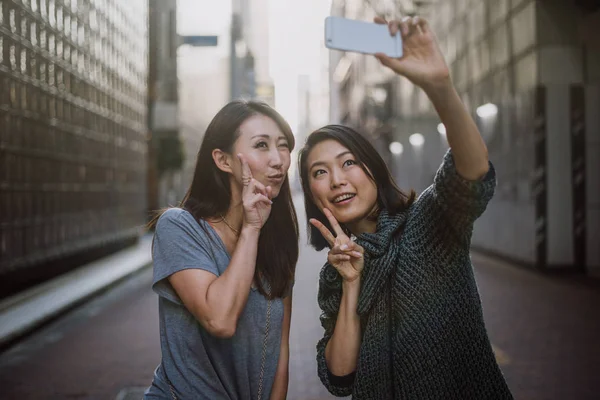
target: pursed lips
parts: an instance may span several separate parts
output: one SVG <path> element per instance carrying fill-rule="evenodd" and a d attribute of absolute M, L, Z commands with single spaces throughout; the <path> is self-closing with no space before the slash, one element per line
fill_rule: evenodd
<path fill-rule="evenodd" d="M 279 173 L 281 174 L 276 174 L 267 176 L 267 179 L 278 184 L 284 180 L 285 174 Z"/>

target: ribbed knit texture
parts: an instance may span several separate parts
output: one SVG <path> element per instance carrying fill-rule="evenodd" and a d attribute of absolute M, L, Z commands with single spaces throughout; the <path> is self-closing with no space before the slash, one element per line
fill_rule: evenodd
<path fill-rule="evenodd" d="M 325 333 L 317 345 L 318 374 L 324 385 L 336 396 L 352 396 L 356 400 L 413 399 L 513 399 L 495 359 L 484 323 L 480 299 L 473 273 L 469 252 L 473 223 L 482 214 L 493 195 L 496 181 L 493 166 L 481 181 L 466 181 L 456 173 L 452 155 L 448 150 L 432 184 L 407 211 L 391 216 L 385 210 L 379 216 L 376 233 L 359 235 L 356 242 L 365 248 L 365 264 L 358 304 L 363 334 L 354 384 L 349 388 L 336 387 L 329 382 L 324 352 L 334 329 L 342 292 L 341 277 L 332 265 L 326 264 L 321 271 L 318 299 L 322 311 L 321 320 Z"/>

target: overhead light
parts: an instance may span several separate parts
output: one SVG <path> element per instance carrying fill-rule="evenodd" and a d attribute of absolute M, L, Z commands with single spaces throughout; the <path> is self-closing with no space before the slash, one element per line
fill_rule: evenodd
<path fill-rule="evenodd" d="M 399 155 L 403 153 L 403 146 L 401 143 L 397 142 L 393 142 L 389 144 L 389 149 L 392 154 Z"/>
<path fill-rule="evenodd" d="M 496 105 L 491 103 L 486 103 L 486 104 L 479 106 L 476 111 L 478 116 L 482 118 L 488 118 L 496 115 L 498 111 L 498 109 Z"/>
<path fill-rule="evenodd" d="M 371 90 L 371 95 L 373 99 L 375 102 L 380 103 L 384 103 L 387 97 L 387 92 L 385 89 L 381 88 L 374 88 L 372 89 Z"/>
<path fill-rule="evenodd" d="M 422 146 L 424 143 L 425 139 L 423 135 L 419 133 L 414 133 L 409 137 L 409 141 L 413 146 L 418 147 Z"/>
<path fill-rule="evenodd" d="M 443 123 L 439 123 L 437 127 L 437 131 L 442 135 L 446 135 L 446 129 L 444 124 Z"/>

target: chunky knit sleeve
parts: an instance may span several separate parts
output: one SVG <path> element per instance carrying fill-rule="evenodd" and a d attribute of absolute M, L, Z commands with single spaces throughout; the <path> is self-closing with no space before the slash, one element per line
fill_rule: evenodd
<path fill-rule="evenodd" d="M 488 173 L 479 180 L 471 181 L 460 176 L 457 172 L 451 150 L 448 150 L 434 178 L 434 182 L 421 196 L 425 202 L 429 201 L 434 208 L 433 212 L 439 212 L 452 230 L 462 239 L 469 241 L 474 222 L 483 213 L 494 194 L 496 183 L 495 169 L 490 161 Z"/>
<path fill-rule="evenodd" d="M 352 395 L 353 385 L 345 385 L 339 386 L 337 382 L 332 382 L 332 377 L 328 369 L 325 358 L 325 348 L 333 333 L 335 326 L 341 300 L 342 288 L 341 278 L 339 274 L 331 264 L 327 263 L 322 269 L 320 275 L 318 298 L 318 303 L 321 310 L 321 314 L 320 318 L 321 324 L 324 329 L 324 337 L 317 342 L 317 360 L 318 374 L 321 381 L 328 391 L 335 396 L 342 397 Z"/>

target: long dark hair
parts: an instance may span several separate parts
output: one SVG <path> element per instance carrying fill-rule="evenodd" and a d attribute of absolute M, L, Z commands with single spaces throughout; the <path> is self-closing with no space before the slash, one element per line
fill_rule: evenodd
<path fill-rule="evenodd" d="M 299 165 L 300 177 L 304 195 L 309 242 L 317 251 L 330 246 L 318 230 L 308 222 L 310 218 L 314 218 L 322 222 L 332 233 L 333 231 L 327 219 L 314 202 L 310 189 L 307 160 L 312 149 L 318 144 L 326 140 L 335 140 L 348 149 L 354 156 L 356 161 L 376 185 L 377 189 L 377 210 L 386 210 L 393 215 L 408 208 L 415 200 L 415 192 L 411 190 L 409 194 L 405 194 L 396 184 L 384 160 L 367 139 L 350 127 L 339 125 L 328 125 L 311 133 L 308 137 L 304 146 L 299 152 Z"/>
<path fill-rule="evenodd" d="M 190 212 L 197 220 L 219 217 L 227 212 L 231 202 L 230 175 L 217 167 L 211 154 L 215 148 L 226 152 L 231 153 L 235 142 L 239 136 L 239 127 L 250 117 L 259 114 L 269 117 L 276 123 L 288 142 L 291 152 L 295 143 L 291 128 L 279 113 L 265 103 L 252 101 L 235 100 L 223 107 L 215 116 L 207 128 L 198 155 L 193 180 L 180 206 Z M 270 298 L 282 297 L 288 289 L 293 279 L 299 251 L 298 246 L 299 231 L 296 212 L 293 204 L 289 182 L 287 175 L 277 197 L 273 201 L 270 216 L 262 228 L 260 233 L 254 281 L 260 293 L 269 296 L 265 283 L 270 284 Z M 154 228 L 162 212 L 159 212 L 148 225 L 150 229 Z"/>

